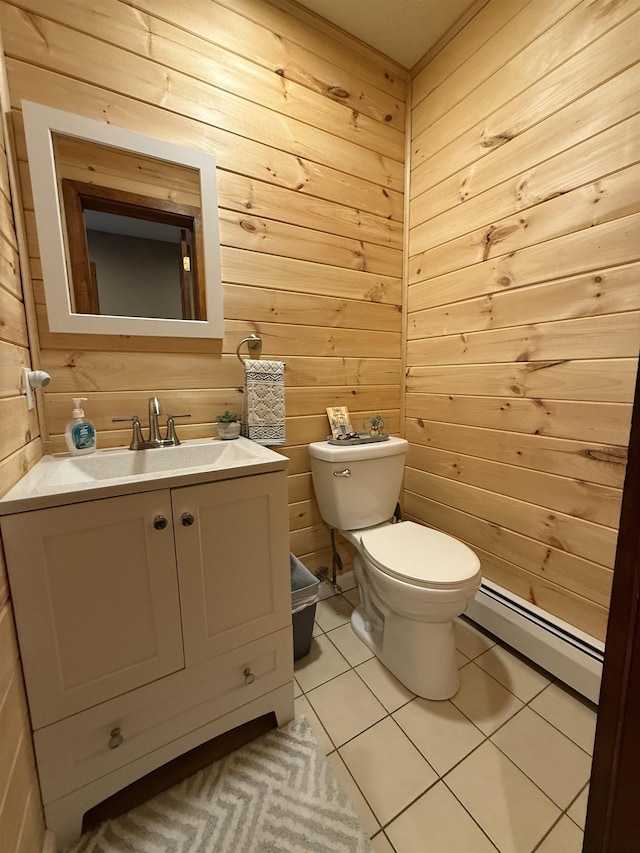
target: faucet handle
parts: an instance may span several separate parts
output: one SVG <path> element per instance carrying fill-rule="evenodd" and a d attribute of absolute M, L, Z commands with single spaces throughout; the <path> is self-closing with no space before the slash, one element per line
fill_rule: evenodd
<path fill-rule="evenodd" d="M 139 416 L 138 415 L 134 415 L 128 418 L 113 418 L 112 423 L 123 422 L 132 422 L 133 428 L 131 442 L 129 448 L 131 450 L 139 450 L 144 441 L 142 435 Z"/>
<path fill-rule="evenodd" d="M 190 418 L 192 414 L 167 414 L 167 429 L 165 442 L 177 446 L 181 444 L 175 429 L 175 418 Z"/>

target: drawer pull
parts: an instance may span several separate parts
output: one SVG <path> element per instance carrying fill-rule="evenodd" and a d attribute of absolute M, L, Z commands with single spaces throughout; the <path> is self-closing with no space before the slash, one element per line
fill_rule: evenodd
<path fill-rule="evenodd" d="M 110 735 L 110 739 L 108 742 L 108 749 L 116 749 L 123 743 L 124 739 L 121 733 L 121 729 L 118 727 L 111 730 Z"/>
<path fill-rule="evenodd" d="M 155 517 L 153 524 L 155 529 L 161 530 L 166 528 L 168 523 L 166 518 L 161 515 Z"/>
<path fill-rule="evenodd" d="M 181 519 L 183 526 L 191 526 L 194 522 L 194 517 L 190 512 L 186 512 L 182 514 Z"/>
<path fill-rule="evenodd" d="M 244 683 L 248 685 L 252 684 L 255 680 L 256 676 L 251 670 L 248 666 L 243 672 L 244 679 Z"/>

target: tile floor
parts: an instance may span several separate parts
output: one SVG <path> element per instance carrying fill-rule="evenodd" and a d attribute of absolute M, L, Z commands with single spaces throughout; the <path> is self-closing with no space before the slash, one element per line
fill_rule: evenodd
<path fill-rule="evenodd" d="M 577 853 L 581 850 L 596 717 L 595 709 L 548 675 L 501 646 L 462 619 L 456 623 L 461 689 L 451 701 L 440 702 L 421 700 L 401 685 L 377 660 L 351 630 L 349 616 L 358 599 L 357 588 L 335 595 L 328 584 L 322 584 L 310 654 L 296 663 L 296 713 L 306 715 L 362 819 L 376 853 L 496 853 Z"/>

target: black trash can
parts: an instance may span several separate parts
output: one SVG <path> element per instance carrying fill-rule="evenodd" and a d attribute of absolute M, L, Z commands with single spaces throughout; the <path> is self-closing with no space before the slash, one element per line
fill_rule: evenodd
<path fill-rule="evenodd" d="M 303 564 L 295 555 L 290 554 L 292 618 L 294 650 L 294 660 L 296 661 L 309 653 L 311 644 L 318 592 L 320 582 Z"/>

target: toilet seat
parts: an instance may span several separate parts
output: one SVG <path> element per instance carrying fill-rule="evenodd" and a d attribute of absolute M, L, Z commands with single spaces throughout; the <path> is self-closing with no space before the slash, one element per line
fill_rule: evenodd
<path fill-rule="evenodd" d="M 371 564 L 384 574 L 417 586 L 434 589 L 450 589 L 466 585 L 477 580 L 480 575 L 480 562 L 476 554 L 461 542 L 446 534 L 409 521 L 395 524 L 389 524 L 360 533 L 361 543 L 364 553 Z"/>

